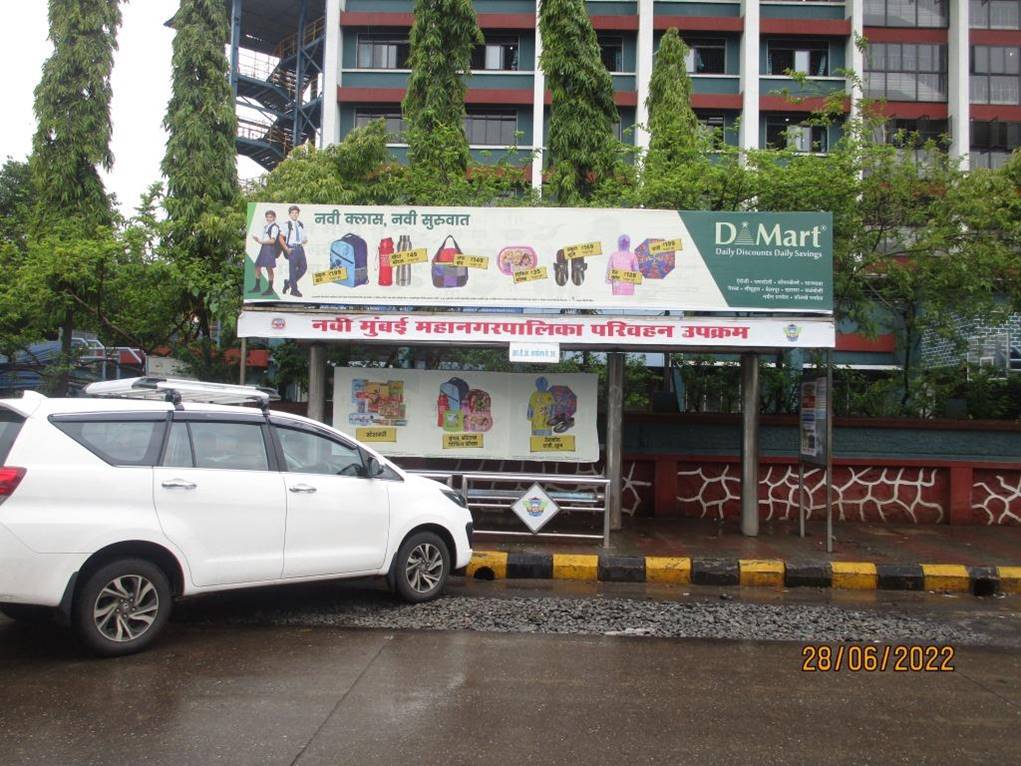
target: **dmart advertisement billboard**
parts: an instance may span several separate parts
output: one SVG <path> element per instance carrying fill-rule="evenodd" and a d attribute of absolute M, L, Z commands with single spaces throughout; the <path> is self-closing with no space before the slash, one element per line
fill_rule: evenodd
<path fill-rule="evenodd" d="M 634 209 L 373 207 L 262 203 L 249 205 L 245 274 L 245 303 L 262 303 L 625 310 L 631 309 L 832 313 L 832 218 L 830 213 L 696 212 Z"/>

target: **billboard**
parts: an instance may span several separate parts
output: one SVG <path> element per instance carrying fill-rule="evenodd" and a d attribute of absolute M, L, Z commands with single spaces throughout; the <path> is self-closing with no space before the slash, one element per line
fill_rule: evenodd
<path fill-rule="evenodd" d="M 510 460 L 589 462 L 598 461 L 599 451 L 596 423 L 597 401 L 597 375 L 570 373 L 514 374 L 456 370 L 440 371 L 382 368 L 348 368 L 335 368 L 333 426 L 388 456 L 506 459 Z"/>
<path fill-rule="evenodd" d="M 244 303 L 376 306 L 627 310 L 631 309 L 832 313 L 832 219 L 830 213 L 685 212 L 658 210 L 512 207 L 495 208 L 373 207 L 255 203 L 249 204 Z"/>

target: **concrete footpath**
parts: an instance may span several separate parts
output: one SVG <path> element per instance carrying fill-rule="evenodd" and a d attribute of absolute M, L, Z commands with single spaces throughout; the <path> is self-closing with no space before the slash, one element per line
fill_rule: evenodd
<path fill-rule="evenodd" d="M 805 539 L 799 536 L 797 523 L 780 522 L 762 523 L 759 537 L 742 537 L 736 523 L 695 520 L 629 519 L 621 532 L 613 533 L 611 549 L 565 541 L 502 542 L 499 537 L 477 536 L 473 546 L 476 552 L 465 572 L 466 576 L 487 579 L 519 578 L 580 580 L 614 582 L 654 582 L 727 586 L 810 587 L 853 589 L 921 590 L 989 595 L 996 593 L 1021 593 L 1021 527 L 998 527 L 927 525 L 903 526 L 850 523 L 835 524 L 834 553 L 825 553 L 825 524 L 816 522 L 809 525 Z"/>

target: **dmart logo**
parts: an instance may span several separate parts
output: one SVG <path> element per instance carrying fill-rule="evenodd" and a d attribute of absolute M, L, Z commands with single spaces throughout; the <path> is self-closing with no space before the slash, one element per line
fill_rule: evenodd
<path fill-rule="evenodd" d="M 740 226 L 727 222 L 715 222 L 715 242 L 716 246 L 733 245 L 759 246 L 764 247 L 771 246 L 806 247 L 821 248 L 820 237 L 826 227 L 817 225 L 809 229 L 783 229 L 780 224 L 771 224 L 760 223 L 753 229 L 748 222 L 742 222 Z"/>

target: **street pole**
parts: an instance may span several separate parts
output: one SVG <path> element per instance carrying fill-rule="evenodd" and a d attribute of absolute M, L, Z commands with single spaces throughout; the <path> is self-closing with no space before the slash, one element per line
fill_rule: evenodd
<path fill-rule="evenodd" d="M 758 411 L 759 391 L 759 372 L 758 355 L 754 353 L 744 353 L 741 358 L 742 410 L 741 479 L 741 531 L 744 536 L 757 536 L 759 529 L 758 506 L 759 438 L 759 415 Z"/>
<path fill-rule="evenodd" d="M 247 338 L 243 337 L 241 340 L 239 374 L 239 381 L 240 385 L 245 385 L 246 379 L 247 344 Z"/>
<path fill-rule="evenodd" d="M 307 415 L 311 419 L 326 423 L 326 389 L 327 381 L 325 355 L 325 348 L 323 344 L 316 343 L 309 346 L 308 397 L 308 406 Z"/>
<path fill-rule="evenodd" d="M 832 454 L 833 440 L 834 391 L 833 386 L 833 349 L 827 349 L 826 360 L 827 367 L 826 410 L 826 491 L 827 525 L 827 553 L 833 552 L 832 490 L 833 474 L 833 458 Z"/>
<path fill-rule="evenodd" d="M 607 375 L 608 379 L 607 392 L 606 429 L 606 477 L 610 482 L 607 488 L 609 495 L 609 507 L 610 525 L 612 530 L 620 530 L 622 525 L 621 500 L 622 468 L 622 433 L 624 366 L 624 354 L 620 352 L 609 352 L 607 356 Z"/>

